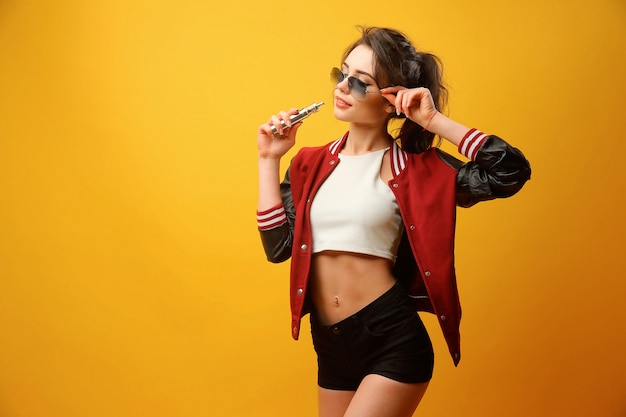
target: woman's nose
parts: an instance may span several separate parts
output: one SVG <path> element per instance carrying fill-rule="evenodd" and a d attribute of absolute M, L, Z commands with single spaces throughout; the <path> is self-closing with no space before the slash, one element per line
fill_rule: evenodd
<path fill-rule="evenodd" d="M 348 94 L 350 93 L 349 82 L 349 77 L 345 77 L 343 80 L 338 83 L 337 84 L 336 88 L 340 90 L 342 92 L 346 94 Z"/>

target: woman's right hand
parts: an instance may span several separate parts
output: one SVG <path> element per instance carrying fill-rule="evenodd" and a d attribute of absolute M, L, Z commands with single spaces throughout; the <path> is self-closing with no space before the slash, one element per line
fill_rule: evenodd
<path fill-rule="evenodd" d="M 261 125 L 258 129 L 258 146 L 259 158 L 266 159 L 280 159 L 288 150 L 294 146 L 296 134 L 298 129 L 302 123 L 301 122 L 291 125 L 290 120 L 290 116 L 298 113 L 298 108 L 293 108 L 287 112 L 282 111 L 277 115 L 271 116 L 267 123 Z M 271 129 L 272 125 L 276 127 L 277 131 L 274 135 Z M 286 127 L 281 127 L 281 121 L 285 121 Z"/>

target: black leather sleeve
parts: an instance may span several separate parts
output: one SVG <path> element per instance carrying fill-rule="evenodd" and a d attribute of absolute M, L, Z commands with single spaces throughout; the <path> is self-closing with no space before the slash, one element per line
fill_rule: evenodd
<path fill-rule="evenodd" d="M 283 181 L 280 186 L 281 195 L 287 219 L 287 222 L 278 227 L 260 232 L 261 239 L 268 261 L 275 263 L 283 262 L 290 258 L 293 242 L 293 234 L 295 218 L 295 209 L 291 191 L 290 173 L 288 168 Z"/>
<path fill-rule="evenodd" d="M 469 207 L 481 201 L 510 197 L 519 191 L 530 178 L 531 172 L 530 164 L 522 153 L 497 136 L 492 135 L 487 138 L 478 152 L 474 161 L 464 163 L 443 152 L 439 153 L 442 159 L 457 170 L 457 204 L 462 207 Z"/>

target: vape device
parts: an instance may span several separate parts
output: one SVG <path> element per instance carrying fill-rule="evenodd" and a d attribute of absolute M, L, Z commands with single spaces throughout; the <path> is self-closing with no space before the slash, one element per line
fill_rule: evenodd
<path fill-rule="evenodd" d="M 292 125 L 308 117 L 314 113 L 318 111 L 320 106 L 324 105 L 324 101 L 319 103 L 314 103 L 311 105 L 302 109 L 296 114 L 290 116 L 290 120 Z M 277 130 L 276 126 L 272 125 L 271 130 L 273 134 L 276 134 L 278 130 Z M 285 121 L 281 121 L 281 125 L 284 129 L 286 126 Z"/>

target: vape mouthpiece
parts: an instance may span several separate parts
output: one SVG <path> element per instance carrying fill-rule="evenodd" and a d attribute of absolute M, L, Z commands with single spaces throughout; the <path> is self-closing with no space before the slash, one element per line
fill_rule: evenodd
<path fill-rule="evenodd" d="M 290 120 L 292 125 L 308 117 L 314 113 L 318 111 L 320 106 L 324 105 L 324 101 L 319 103 L 314 103 L 311 105 L 300 110 L 297 114 L 290 116 Z M 272 125 L 271 130 L 273 134 L 276 134 L 278 130 L 277 130 L 276 126 Z M 285 121 L 281 121 L 281 125 L 284 129 L 286 126 Z"/>

